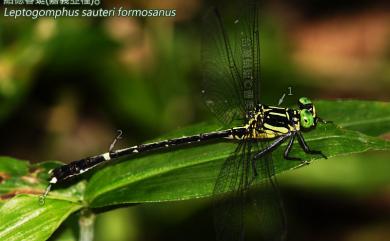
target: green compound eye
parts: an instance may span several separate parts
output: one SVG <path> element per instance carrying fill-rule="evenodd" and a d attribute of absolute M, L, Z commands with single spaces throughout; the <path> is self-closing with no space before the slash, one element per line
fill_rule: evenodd
<path fill-rule="evenodd" d="M 300 125 L 304 128 L 309 128 L 313 126 L 314 124 L 314 118 L 311 112 L 305 109 L 300 111 Z"/>
<path fill-rule="evenodd" d="M 300 99 L 299 97 L 299 103 L 303 105 L 313 104 L 312 103 L 312 102 L 309 98 L 305 97 L 301 97 Z"/>

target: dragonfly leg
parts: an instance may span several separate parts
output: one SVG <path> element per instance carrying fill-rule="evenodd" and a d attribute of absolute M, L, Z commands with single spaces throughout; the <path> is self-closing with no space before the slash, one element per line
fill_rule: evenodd
<path fill-rule="evenodd" d="M 281 144 L 288 138 L 293 134 L 291 132 L 283 136 L 278 137 L 273 143 L 261 151 L 259 153 L 255 154 L 254 159 L 259 159 L 266 155 L 267 154 L 271 152 Z"/>
<path fill-rule="evenodd" d="M 297 134 L 298 136 L 298 140 L 300 145 L 305 152 L 306 153 L 311 154 L 315 154 L 320 155 L 324 158 L 327 159 L 327 157 L 320 151 L 315 150 L 311 150 L 310 148 L 305 141 L 302 134 L 298 130 Z"/>
<path fill-rule="evenodd" d="M 294 132 L 291 137 L 289 142 L 284 152 L 284 158 L 287 160 L 297 160 L 302 161 L 302 159 L 300 158 L 294 157 L 290 157 L 289 154 L 293 145 L 295 139 L 296 133 Z"/>

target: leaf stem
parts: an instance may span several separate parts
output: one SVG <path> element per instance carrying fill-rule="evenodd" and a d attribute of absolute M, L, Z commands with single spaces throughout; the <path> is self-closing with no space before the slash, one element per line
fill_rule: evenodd
<path fill-rule="evenodd" d="M 94 229 L 95 219 L 96 217 L 94 213 L 88 209 L 85 209 L 81 211 L 81 214 L 79 220 L 79 226 L 80 230 L 79 241 L 93 241 L 94 235 Z"/>

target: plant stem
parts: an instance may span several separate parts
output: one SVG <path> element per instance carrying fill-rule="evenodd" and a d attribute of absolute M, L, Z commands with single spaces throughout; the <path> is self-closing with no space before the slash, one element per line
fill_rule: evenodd
<path fill-rule="evenodd" d="M 88 209 L 85 209 L 81 211 L 81 214 L 79 220 L 79 226 L 80 230 L 79 241 L 93 241 L 94 235 L 94 228 L 95 218 L 96 218 L 95 214 Z"/>

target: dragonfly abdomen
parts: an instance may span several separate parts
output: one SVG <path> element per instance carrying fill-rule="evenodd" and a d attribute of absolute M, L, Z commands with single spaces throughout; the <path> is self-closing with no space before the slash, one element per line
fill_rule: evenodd
<path fill-rule="evenodd" d="M 51 176 L 50 183 L 53 184 L 63 181 L 71 177 L 79 175 L 103 163 L 122 157 L 127 156 L 164 149 L 172 148 L 176 146 L 186 145 L 199 142 L 203 142 L 220 139 L 227 138 L 230 136 L 240 135 L 244 132 L 242 128 L 232 128 L 223 130 L 210 132 L 170 139 L 142 144 L 118 150 L 108 152 L 100 155 L 88 157 L 56 168 L 50 171 Z"/>

